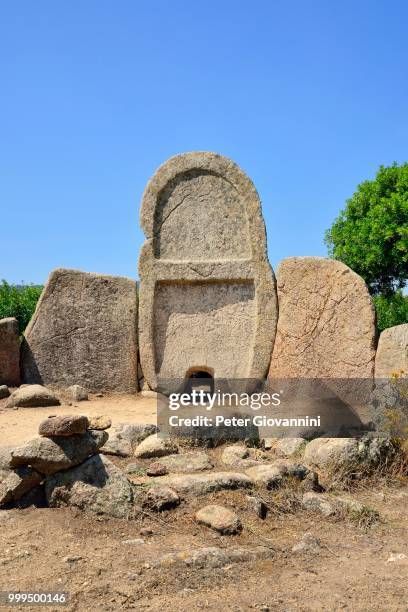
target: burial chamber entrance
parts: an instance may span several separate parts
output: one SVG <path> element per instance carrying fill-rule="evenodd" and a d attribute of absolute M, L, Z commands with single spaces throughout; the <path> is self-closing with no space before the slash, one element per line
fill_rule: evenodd
<path fill-rule="evenodd" d="M 196 366 L 188 369 L 185 376 L 185 380 L 184 389 L 186 393 L 191 393 L 193 390 L 198 391 L 203 391 L 206 393 L 214 393 L 214 371 L 210 368 Z"/>

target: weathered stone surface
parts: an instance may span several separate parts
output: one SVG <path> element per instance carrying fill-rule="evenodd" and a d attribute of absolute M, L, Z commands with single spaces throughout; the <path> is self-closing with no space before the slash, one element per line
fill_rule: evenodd
<path fill-rule="evenodd" d="M 408 376 L 408 323 L 386 329 L 381 333 L 378 344 L 375 362 L 375 378 L 390 378 L 393 373 L 398 373 Z"/>
<path fill-rule="evenodd" d="M 302 537 L 300 541 L 292 547 L 292 552 L 299 553 L 307 553 L 316 554 L 320 552 L 321 548 L 320 540 L 318 538 L 314 537 L 312 533 L 308 532 L 302 535 Z"/>
<path fill-rule="evenodd" d="M 269 374 L 273 378 L 350 378 L 365 379 L 373 376 L 375 352 L 375 314 L 371 298 L 363 279 L 339 261 L 317 257 L 293 257 L 282 261 L 277 272 L 279 308 L 279 319 Z"/>
<path fill-rule="evenodd" d="M 84 401 L 88 400 L 88 393 L 86 389 L 80 385 L 75 384 L 75 385 L 70 386 L 66 391 L 70 394 L 71 398 L 74 402 Z"/>
<path fill-rule="evenodd" d="M 310 491 L 304 494 L 302 500 L 302 505 L 304 509 L 314 512 L 317 512 L 327 517 L 335 515 L 337 510 L 336 505 L 333 499 L 321 494 Z"/>
<path fill-rule="evenodd" d="M 107 458 L 98 454 L 88 459 L 81 465 L 47 477 L 45 487 L 48 504 L 52 507 L 74 506 L 83 510 L 114 517 L 127 517 L 132 513 L 133 497 L 131 485 L 121 471 Z"/>
<path fill-rule="evenodd" d="M 238 547 L 222 549 L 218 547 L 207 547 L 199 549 L 188 549 L 183 551 L 170 553 L 163 556 L 154 563 L 154 565 L 163 567 L 184 565 L 193 567 L 197 569 L 210 569 L 219 568 L 234 562 L 252 562 L 256 560 L 268 559 L 273 557 L 275 553 L 273 549 L 261 546 L 254 547 Z"/>
<path fill-rule="evenodd" d="M 153 424 L 143 424 L 117 423 L 112 429 L 109 436 L 109 439 L 106 444 L 101 450 L 103 453 L 127 457 L 132 455 L 137 445 L 148 437 L 154 434 L 157 430 L 157 426 Z"/>
<path fill-rule="evenodd" d="M 14 447 L 10 445 L 1 445 L 0 448 L 0 470 L 9 469 L 10 467 L 11 457 L 11 453 Z"/>
<path fill-rule="evenodd" d="M 30 465 L 42 474 L 52 474 L 61 470 L 65 470 L 78 464 L 85 460 L 89 455 L 95 454 L 102 445 L 106 442 L 108 435 L 105 431 L 88 431 L 84 434 L 70 437 L 48 438 L 35 438 L 21 446 L 13 449 L 12 453 L 11 466 Z"/>
<path fill-rule="evenodd" d="M 280 486 L 285 478 L 292 477 L 302 480 L 306 477 L 309 471 L 305 466 L 295 463 L 281 461 L 268 464 L 265 464 L 250 468 L 246 470 L 246 474 L 259 486 L 264 486 L 269 489 L 276 488 Z"/>
<path fill-rule="evenodd" d="M 174 157 L 161 166 L 147 185 L 141 206 L 141 224 L 147 239 L 142 248 L 139 261 L 140 289 L 139 330 L 141 363 L 145 379 L 151 389 L 158 390 L 158 379 L 184 379 L 187 373 L 199 370 L 207 371 L 218 378 L 262 378 L 267 371 L 275 334 L 277 314 L 277 305 L 274 276 L 267 257 L 266 236 L 259 198 L 251 181 L 231 160 L 213 153 L 193 152 Z"/>
<path fill-rule="evenodd" d="M 285 457 L 289 457 L 295 455 L 300 454 L 304 448 L 306 444 L 306 440 L 302 438 L 283 438 L 278 440 L 275 447 L 275 451 L 277 455 Z"/>
<path fill-rule="evenodd" d="M 259 465 L 257 461 L 250 458 L 250 450 L 244 446 L 240 445 L 233 445 L 225 447 L 221 456 L 221 461 L 226 465 L 233 467 L 238 467 L 244 469 L 253 466 Z"/>
<path fill-rule="evenodd" d="M 251 488 L 254 482 L 246 475 L 241 473 L 227 472 L 213 472 L 211 473 L 176 475 L 167 475 L 156 479 L 160 484 L 169 486 L 179 493 L 189 493 L 201 495 L 224 489 Z"/>
<path fill-rule="evenodd" d="M 358 440 L 351 438 L 317 438 L 307 444 L 304 452 L 303 459 L 306 464 L 320 467 L 335 466 L 339 466 L 360 461 L 361 457 L 361 451 Z"/>
<path fill-rule="evenodd" d="M 133 452 L 132 444 L 129 440 L 121 438 L 119 435 L 114 435 L 109 437 L 109 438 L 104 445 L 99 451 L 105 454 L 114 455 L 124 457 L 132 456 Z"/>
<path fill-rule="evenodd" d="M 168 472 L 185 473 L 209 470 L 213 468 L 213 464 L 209 456 L 203 452 L 187 452 L 189 453 L 170 455 L 160 458 L 160 463 L 165 466 Z"/>
<path fill-rule="evenodd" d="M 46 437 L 51 437 L 70 436 L 78 434 L 83 434 L 86 432 L 88 425 L 88 417 L 81 415 L 63 415 L 59 416 L 51 417 L 41 422 L 39 426 L 39 435 Z"/>
<path fill-rule="evenodd" d="M 103 415 L 99 415 L 95 416 L 89 417 L 89 423 L 88 428 L 94 430 L 105 430 L 110 428 L 112 424 L 112 423 L 111 419 L 107 416 Z"/>
<path fill-rule="evenodd" d="M 34 385 L 27 385 L 18 389 L 12 393 L 6 403 L 6 407 L 42 407 L 59 405 L 60 401 L 54 392 L 41 385 L 36 384 Z"/>
<path fill-rule="evenodd" d="M 7 386 L 8 385 L 0 385 L 0 400 L 6 398 L 10 396 L 10 392 Z"/>
<path fill-rule="evenodd" d="M 52 272 L 38 303 L 35 313 L 27 328 L 22 346 L 22 378 L 26 382 L 50 384 L 67 387 L 76 383 L 91 391 L 133 392 L 137 391 L 137 298 L 135 281 L 126 278 L 80 272 L 76 270 L 58 269 Z"/>
<path fill-rule="evenodd" d="M 154 486 L 147 491 L 144 501 L 144 505 L 149 508 L 156 511 L 161 511 L 165 510 L 170 509 L 180 504 L 180 498 L 177 492 L 171 488 L 167 486 Z"/>
<path fill-rule="evenodd" d="M 231 510 L 223 506 L 215 504 L 211 504 L 204 507 L 197 512 L 194 519 L 199 523 L 207 526 L 223 534 L 228 535 L 235 534 L 242 530 L 242 524 L 237 514 Z"/>
<path fill-rule="evenodd" d="M 253 511 L 259 518 L 264 519 L 266 518 L 268 507 L 264 500 L 258 496 L 251 495 L 247 495 L 246 498 L 248 505 L 249 509 Z"/>
<path fill-rule="evenodd" d="M 13 501 L 19 500 L 24 494 L 37 485 L 43 480 L 43 476 L 30 467 L 26 466 L 22 466 L 12 470 L 0 470 L 0 505 Z"/>
<path fill-rule="evenodd" d="M 314 466 L 321 468 L 330 468 L 335 473 L 336 468 L 349 467 L 355 467 L 359 464 L 367 468 L 371 468 L 377 465 L 382 461 L 391 460 L 397 451 L 397 448 L 391 439 L 383 437 L 377 438 L 366 437 L 361 439 L 343 438 L 318 438 L 308 443 L 304 451 L 303 460 L 307 465 Z"/>
<path fill-rule="evenodd" d="M 20 367 L 19 363 L 20 355 L 20 345 L 18 323 L 17 319 L 13 318 L 0 319 L 0 384 L 14 387 L 20 385 Z"/>
<path fill-rule="evenodd" d="M 123 439 L 129 440 L 133 447 L 134 447 L 150 436 L 157 432 L 157 426 L 154 424 L 143 424 L 121 423 L 117 423 L 112 430 L 111 435 L 118 434 Z"/>
<path fill-rule="evenodd" d="M 158 461 L 156 461 L 149 465 L 149 466 L 146 471 L 147 476 L 162 476 L 168 474 L 169 471 L 165 465 Z"/>
<path fill-rule="evenodd" d="M 161 457 L 178 452 L 178 447 L 172 439 L 158 437 L 157 434 L 153 434 L 144 439 L 137 447 L 134 453 L 135 457 L 142 458 Z"/>
<path fill-rule="evenodd" d="M 312 492 L 308 492 L 303 495 L 302 502 L 302 506 L 306 509 L 313 512 L 317 512 L 325 516 L 332 516 L 338 514 L 361 514 L 368 510 L 365 505 L 358 501 L 340 497 L 335 497 L 325 494 Z"/>

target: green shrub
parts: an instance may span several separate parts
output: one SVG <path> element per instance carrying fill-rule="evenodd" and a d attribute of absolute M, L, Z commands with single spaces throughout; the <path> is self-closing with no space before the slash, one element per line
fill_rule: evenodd
<path fill-rule="evenodd" d="M 32 285 L 10 285 L 3 279 L 0 285 L 0 318 L 15 317 L 18 321 L 20 334 L 23 333 L 33 314 L 38 300 L 44 287 Z"/>

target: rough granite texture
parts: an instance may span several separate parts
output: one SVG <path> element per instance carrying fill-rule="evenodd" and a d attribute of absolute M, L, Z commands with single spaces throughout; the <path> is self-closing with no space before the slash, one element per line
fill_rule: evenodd
<path fill-rule="evenodd" d="M 20 367 L 19 363 L 20 345 L 18 323 L 15 318 L 5 318 L 0 320 L 0 385 L 7 385 L 12 387 L 20 385 Z"/>
<path fill-rule="evenodd" d="M 132 512 L 133 495 L 131 486 L 124 474 L 107 458 L 97 454 L 88 459 L 78 466 L 47 477 L 45 484 L 46 497 L 50 507 L 76 507 L 82 510 L 93 512 L 97 514 L 121 518 L 127 518 Z"/>
<path fill-rule="evenodd" d="M 345 378 L 366 379 L 373 378 L 376 334 L 375 327 L 375 312 L 369 292 L 363 279 L 341 262 L 318 257 L 292 257 L 282 261 L 277 271 L 277 277 L 279 308 L 279 319 L 269 374 L 270 378 Z"/>
<path fill-rule="evenodd" d="M 267 372 L 274 340 L 277 317 L 277 302 L 274 275 L 267 257 L 266 236 L 259 198 L 252 182 L 231 160 L 213 153 L 195 152 L 173 157 L 160 167 L 146 187 L 141 206 L 141 224 L 146 237 L 139 259 L 140 287 L 139 328 L 140 357 L 145 380 L 153 391 L 158 388 L 158 379 L 184 379 L 190 372 L 204 370 L 218 378 L 262 378 Z"/>
<path fill-rule="evenodd" d="M 23 382 L 40 383 L 62 387 L 68 387 L 74 384 L 83 385 L 88 391 L 137 392 L 137 298 L 135 281 L 126 278 L 89 273 L 74 270 L 58 269 L 51 273 L 26 332 L 22 347 L 21 365 Z"/>
<path fill-rule="evenodd" d="M 375 366 L 375 378 L 390 378 L 393 372 L 403 372 L 405 376 L 408 376 L 408 323 L 385 329 L 380 336 L 376 355 Z"/>
<path fill-rule="evenodd" d="M 11 394 L 6 403 L 6 407 L 35 407 L 56 406 L 60 404 L 60 400 L 54 392 L 41 385 L 36 384 L 32 385 L 27 384 L 18 388 Z"/>
<path fill-rule="evenodd" d="M 107 432 L 103 431 L 87 431 L 85 434 L 68 437 L 50 438 L 35 438 L 27 442 L 22 446 L 14 448 L 11 454 L 11 460 L 10 464 L 13 468 L 22 465 L 29 465 L 41 473 L 49 475 L 75 466 L 83 462 L 87 457 L 98 452 L 99 448 L 105 444 L 108 438 Z"/>

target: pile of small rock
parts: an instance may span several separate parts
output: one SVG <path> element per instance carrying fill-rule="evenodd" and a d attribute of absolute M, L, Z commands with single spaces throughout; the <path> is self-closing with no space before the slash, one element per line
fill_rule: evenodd
<path fill-rule="evenodd" d="M 107 416 L 89 417 L 78 415 L 50 416 L 39 425 L 39 436 L 16 448 L 0 447 L 0 507 L 9 504 L 25 507 L 40 499 L 48 507 L 73 507 L 109 517 L 130 518 L 146 513 L 172 510 L 182 503 L 223 490 L 240 489 L 245 493 L 247 510 L 264 520 L 270 508 L 262 491 L 270 491 L 294 485 L 299 496 L 298 507 L 329 517 L 351 514 L 361 520 L 374 520 L 361 504 L 349 500 L 322 493 L 318 472 L 327 462 L 346 463 L 355 459 L 373 460 L 375 444 L 350 439 L 336 440 L 322 439 L 311 442 L 287 441 L 276 446 L 281 451 L 268 453 L 239 444 L 224 447 L 218 458 L 200 450 L 193 451 L 180 448 L 175 440 L 160 436 L 154 424 L 117 423 L 113 429 L 113 435 L 109 437 L 107 431 L 111 426 L 111 420 Z M 240 534 L 244 524 L 233 508 L 206 502 L 191 515 L 195 522 L 224 536 Z M 121 469 L 122 456 L 133 456 L 136 463 L 128 463 Z M 114 464 L 108 455 L 117 455 L 119 459 Z M 225 468 L 215 467 L 219 461 Z"/>
<path fill-rule="evenodd" d="M 33 439 L 18 447 L 2 447 L 0 454 L 0 505 L 15 502 L 25 503 L 21 499 L 33 489 L 42 487 L 43 492 L 48 493 L 48 501 L 52 502 L 51 495 L 51 478 L 56 482 L 60 473 L 85 463 L 95 456 L 108 439 L 108 434 L 104 430 L 110 426 L 110 421 L 106 421 L 100 425 L 98 419 L 94 422 L 85 416 L 77 415 L 66 415 L 62 416 L 52 416 L 41 423 L 39 427 L 39 437 Z"/>

